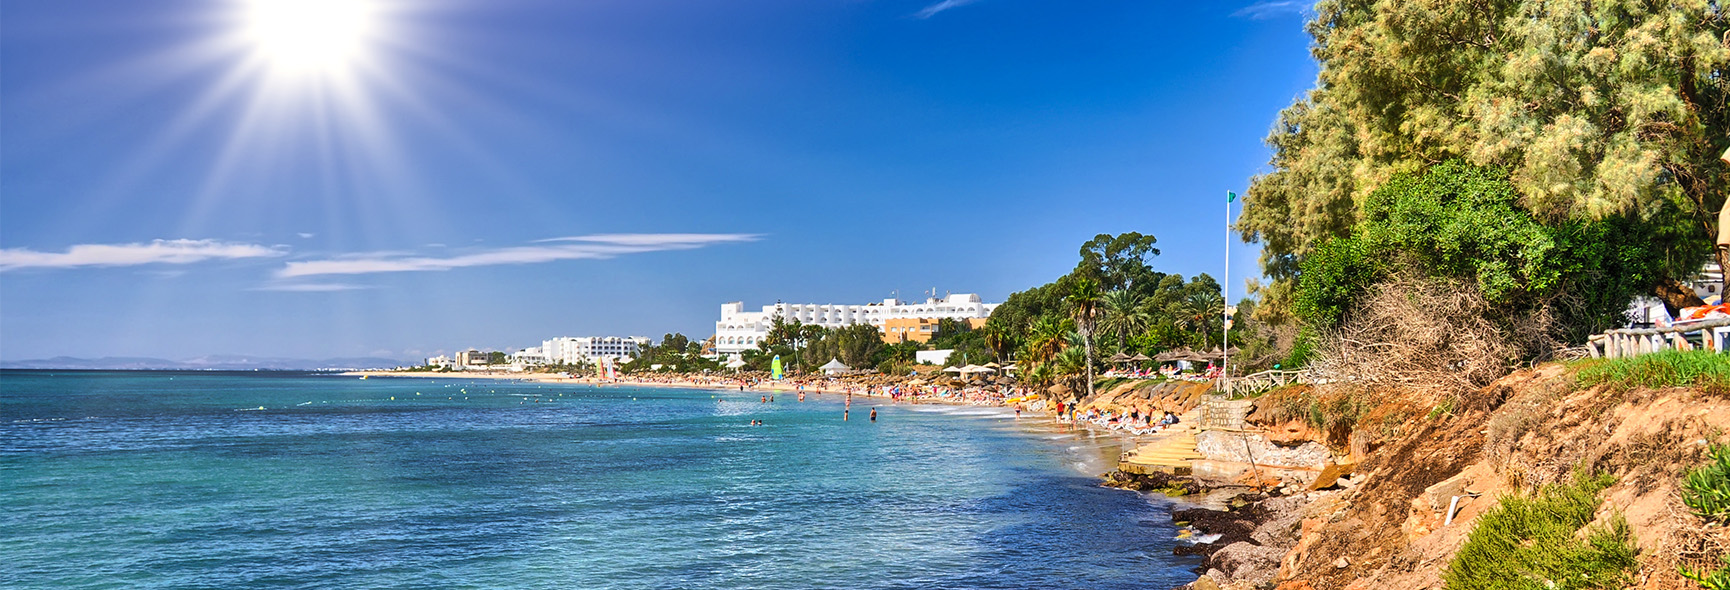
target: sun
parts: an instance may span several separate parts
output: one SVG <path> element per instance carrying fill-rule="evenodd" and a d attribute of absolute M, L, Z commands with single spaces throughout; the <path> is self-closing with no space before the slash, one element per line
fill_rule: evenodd
<path fill-rule="evenodd" d="M 315 73 L 342 70 L 360 57 L 372 32 L 373 8 L 368 0 L 245 0 L 246 13 L 245 22 L 246 34 L 257 52 L 276 70 L 283 73 Z"/>

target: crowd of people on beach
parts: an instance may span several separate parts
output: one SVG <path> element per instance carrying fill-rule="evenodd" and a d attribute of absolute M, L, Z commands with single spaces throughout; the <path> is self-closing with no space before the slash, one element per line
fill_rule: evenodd
<path fill-rule="evenodd" d="M 956 384 L 924 383 L 914 380 L 885 383 L 838 376 L 796 376 L 781 380 L 767 379 L 766 375 L 632 374 L 610 379 L 564 375 L 565 379 L 599 385 L 637 385 L 735 389 L 739 391 L 761 391 L 760 402 L 772 403 L 776 393 L 796 394 L 799 401 L 806 401 L 806 394 L 839 394 L 848 396 L 842 419 L 849 421 L 853 395 L 884 399 L 897 404 L 950 404 L 1013 408 L 1018 419 L 1024 412 L 1047 413 L 1056 423 L 1135 436 L 1157 434 L 1178 423 L 1178 417 L 1168 410 L 1159 415 L 1150 407 L 1085 407 L 1076 400 L 1049 400 L 1034 390 L 1016 385 L 978 383 Z M 870 410 L 870 420 L 876 422 L 877 412 L 875 407 Z M 762 425 L 761 420 L 752 420 L 752 426 Z"/>

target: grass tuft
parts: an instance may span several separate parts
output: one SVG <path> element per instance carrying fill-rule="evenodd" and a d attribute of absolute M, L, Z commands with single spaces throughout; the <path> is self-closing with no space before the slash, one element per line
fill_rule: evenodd
<path fill-rule="evenodd" d="M 1687 472 L 1681 482 L 1683 503 L 1702 519 L 1722 525 L 1730 525 L 1730 445 L 1714 445 L 1710 447 L 1706 463 Z"/>
<path fill-rule="evenodd" d="M 1579 533 L 1592 521 L 1599 503 L 1596 495 L 1615 480 L 1607 475 L 1590 476 L 1579 473 L 1570 483 L 1546 486 L 1533 496 L 1509 495 L 1483 515 L 1443 575 L 1448 590 L 1603 589 L 1620 588 L 1629 583 L 1638 564 L 1630 527 L 1619 514 L 1607 527 L 1592 527 L 1582 537 Z"/>
<path fill-rule="evenodd" d="M 1577 383 L 1587 387 L 1607 383 L 1623 390 L 1641 387 L 1654 389 L 1672 387 L 1696 387 L 1711 395 L 1730 397 L 1730 356 L 1707 351 L 1665 351 L 1631 358 L 1580 361 L 1576 375 Z"/>

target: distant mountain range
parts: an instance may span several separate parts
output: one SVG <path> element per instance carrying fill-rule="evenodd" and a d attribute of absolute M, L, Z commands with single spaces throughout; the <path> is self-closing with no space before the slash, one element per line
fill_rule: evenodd
<path fill-rule="evenodd" d="M 393 359 L 366 357 L 335 358 L 319 360 L 228 355 L 213 355 L 180 361 L 142 357 L 105 357 L 94 359 L 67 357 L 14 361 L 0 361 L 0 369 L 118 370 L 325 370 L 338 369 L 345 370 L 391 368 L 411 364 Z"/>

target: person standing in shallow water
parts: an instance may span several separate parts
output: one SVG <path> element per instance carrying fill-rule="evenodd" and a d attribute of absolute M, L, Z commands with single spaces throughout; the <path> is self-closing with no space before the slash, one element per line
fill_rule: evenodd
<path fill-rule="evenodd" d="M 870 410 L 870 421 L 875 422 L 877 418 L 877 410 L 875 407 Z"/>

